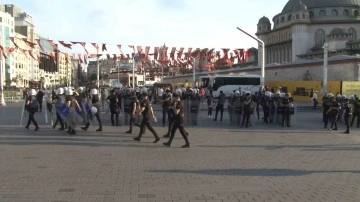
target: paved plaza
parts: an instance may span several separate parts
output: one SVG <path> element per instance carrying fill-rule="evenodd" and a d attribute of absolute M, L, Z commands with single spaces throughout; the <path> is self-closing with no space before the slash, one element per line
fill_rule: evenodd
<path fill-rule="evenodd" d="M 108 115 L 102 114 L 106 125 L 102 133 L 95 132 L 96 126 L 91 127 L 88 132 L 79 131 L 77 136 L 70 136 L 61 131 L 53 130 L 45 122 L 41 113 L 37 114 L 41 129 L 36 132 L 19 127 L 21 108 L 19 102 L 0 109 L 1 124 L 0 129 L 0 202 L 14 202 L 29 201 L 38 202 L 113 201 L 136 202 L 149 201 L 160 202 L 164 201 L 189 202 L 232 202 L 236 201 L 275 202 L 360 202 L 360 134 L 355 128 L 351 135 L 342 134 L 345 125 L 339 125 L 340 131 L 327 131 L 322 128 L 321 113 L 314 111 L 297 113 L 294 118 L 293 128 L 282 128 L 275 124 L 265 125 L 259 120 L 253 123 L 254 127 L 246 129 L 230 125 L 227 113 L 223 122 L 215 122 L 207 118 L 206 112 L 201 111 L 198 126 L 186 127 L 190 134 L 191 148 L 187 149 L 179 148 L 185 143 L 178 132 L 171 148 L 164 147 L 161 143 L 167 141 L 163 137 L 159 144 L 152 144 L 153 138 L 148 131 L 140 143 L 132 140 L 138 132 L 138 127 L 133 135 L 125 134 L 128 126 L 110 127 Z M 167 131 L 158 122 L 155 128 L 162 137 Z M 158 119 L 161 123 L 160 112 L 156 111 Z"/>

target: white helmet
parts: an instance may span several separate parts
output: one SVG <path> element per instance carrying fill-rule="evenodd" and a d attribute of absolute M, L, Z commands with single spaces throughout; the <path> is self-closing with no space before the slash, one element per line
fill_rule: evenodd
<path fill-rule="evenodd" d="M 79 93 L 83 92 L 84 91 L 84 87 L 79 87 L 78 89 Z"/>
<path fill-rule="evenodd" d="M 92 108 L 91 106 L 91 110 L 92 114 L 96 114 L 98 110 L 97 108 L 93 106 Z"/>
<path fill-rule="evenodd" d="M 238 94 L 236 95 L 240 94 L 240 91 L 235 91 L 235 94 Z"/>
<path fill-rule="evenodd" d="M 57 91 L 58 96 L 59 95 L 64 94 L 64 89 L 62 88 L 58 88 Z"/>
<path fill-rule="evenodd" d="M 325 96 L 329 98 L 334 97 L 333 93 L 329 93 Z"/>
<path fill-rule="evenodd" d="M 274 97 L 274 93 L 270 92 L 270 97 Z"/>
<path fill-rule="evenodd" d="M 271 92 L 270 91 L 266 91 L 265 94 L 265 96 L 270 97 L 271 96 Z"/>
<path fill-rule="evenodd" d="M 65 95 L 73 95 L 73 90 L 69 88 L 65 93 L 67 94 Z"/>
<path fill-rule="evenodd" d="M 342 95 L 342 98 L 345 99 L 346 97 L 346 95 Z"/>
<path fill-rule="evenodd" d="M 246 91 L 245 94 L 250 94 L 251 96 L 251 92 L 250 91 Z"/>
<path fill-rule="evenodd" d="M 354 95 L 350 95 L 349 98 L 350 100 L 354 100 L 355 98 L 355 96 Z"/>
<path fill-rule="evenodd" d="M 98 90 L 96 89 L 91 89 L 90 94 L 93 95 L 97 95 L 98 94 Z"/>
<path fill-rule="evenodd" d="M 64 87 L 64 91 L 66 92 L 69 88 L 68 87 Z"/>
<path fill-rule="evenodd" d="M 30 97 L 31 96 L 35 96 L 36 94 L 36 90 L 35 89 L 31 89 L 29 92 Z"/>
<path fill-rule="evenodd" d="M 340 94 L 339 94 L 335 97 L 340 98 L 343 96 Z"/>

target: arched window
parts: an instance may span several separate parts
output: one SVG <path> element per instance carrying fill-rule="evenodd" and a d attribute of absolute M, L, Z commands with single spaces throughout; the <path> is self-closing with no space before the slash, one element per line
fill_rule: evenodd
<path fill-rule="evenodd" d="M 354 28 L 350 28 L 349 31 L 349 32 L 352 36 L 352 40 L 357 40 L 357 33 L 355 29 Z"/>
<path fill-rule="evenodd" d="M 260 27 L 259 25 L 258 30 L 261 31 L 261 26 Z"/>
<path fill-rule="evenodd" d="M 276 22 L 276 24 L 279 24 L 279 19 L 277 19 Z"/>
<path fill-rule="evenodd" d="M 302 14 L 302 19 L 305 19 L 306 18 L 305 14 Z"/>
<path fill-rule="evenodd" d="M 346 8 L 343 12 L 343 16 L 349 16 L 349 12 Z"/>
<path fill-rule="evenodd" d="M 324 17 L 322 16 L 326 16 L 326 12 L 323 10 L 322 9 L 319 13 L 319 16 Z"/>
<path fill-rule="evenodd" d="M 325 41 L 325 31 L 322 29 L 318 29 L 315 33 L 315 46 L 318 47 L 322 47 L 324 45 Z"/>
<path fill-rule="evenodd" d="M 357 10 L 354 11 L 354 16 L 359 16 L 359 11 Z"/>
<path fill-rule="evenodd" d="M 292 17 L 293 16 L 289 15 L 288 16 L 287 20 L 290 21 L 291 21 Z"/>
<path fill-rule="evenodd" d="M 281 22 L 285 22 L 285 18 L 283 16 L 281 19 Z"/>
<path fill-rule="evenodd" d="M 309 14 L 310 14 L 310 18 L 313 18 L 314 16 L 314 12 L 310 11 Z"/>
<path fill-rule="evenodd" d="M 331 13 L 332 16 L 338 16 L 338 11 L 335 9 L 333 9 Z"/>
<path fill-rule="evenodd" d="M 299 14 L 296 14 L 296 19 L 299 19 Z"/>

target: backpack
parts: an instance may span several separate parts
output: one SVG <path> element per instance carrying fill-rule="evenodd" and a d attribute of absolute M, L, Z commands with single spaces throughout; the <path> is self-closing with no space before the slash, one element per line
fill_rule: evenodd
<path fill-rule="evenodd" d="M 39 109 L 39 102 L 35 99 L 33 100 L 32 100 L 29 106 L 29 108 L 32 112 L 33 111 L 37 112 Z"/>

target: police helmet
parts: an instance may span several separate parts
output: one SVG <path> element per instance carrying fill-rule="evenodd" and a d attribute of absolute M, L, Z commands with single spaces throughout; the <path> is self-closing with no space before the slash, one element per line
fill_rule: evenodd
<path fill-rule="evenodd" d="M 342 96 L 343 95 L 339 94 L 335 97 L 340 98 L 342 98 Z"/>
<path fill-rule="evenodd" d="M 93 95 L 97 95 L 98 94 L 98 90 L 96 89 L 91 89 L 90 94 Z"/>
<path fill-rule="evenodd" d="M 67 89 L 68 90 L 64 93 L 67 95 L 73 95 L 73 90 L 71 88 Z"/>
<path fill-rule="evenodd" d="M 355 96 L 354 95 L 350 95 L 349 98 L 351 100 L 355 100 Z"/>
<path fill-rule="evenodd" d="M 56 92 L 58 95 L 64 94 L 64 88 L 58 88 Z"/>
<path fill-rule="evenodd" d="M 235 91 L 236 96 L 237 95 L 240 95 L 240 91 Z"/>
<path fill-rule="evenodd" d="M 82 93 L 84 91 L 84 87 L 79 87 L 78 90 L 79 93 Z"/>
<path fill-rule="evenodd" d="M 31 89 L 29 92 L 30 97 L 31 96 L 35 96 L 36 94 L 36 90 L 35 89 Z"/>
<path fill-rule="evenodd" d="M 342 95 L 342 98 L 345 99 L 348 97 L 346 95 Z"/>
<path fill-rule="evenodd" d="M 271 92 L 270 91 L 266 91 L 265 94 L 265 96 L 270 97 L 271 96 Z"/>
<path fill-rule="evenodd" d="M 334 97 L 333 93 L 329 93 L 325 96 L 329 98 L 330 98 Z"/>
<path fill-rule="evenodd" d="M 64 87 L 64 88 L 65 93 L 68 89 L 68 87 Z"/>

